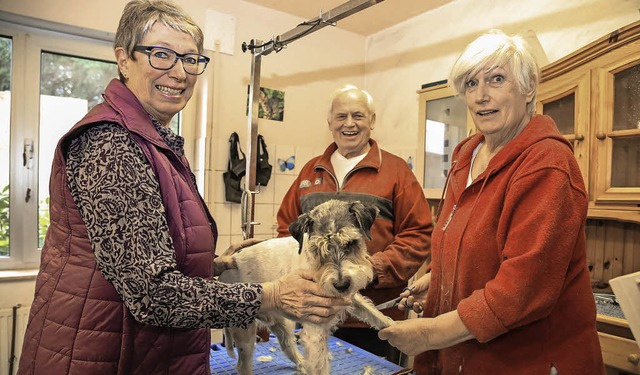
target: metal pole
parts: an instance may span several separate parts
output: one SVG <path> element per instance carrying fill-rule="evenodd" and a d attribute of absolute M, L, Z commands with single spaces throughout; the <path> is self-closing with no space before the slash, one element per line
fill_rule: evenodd
<path fill-rule="evenodd" d="M 253 238 L 254 232 L 254 225 L 259 224 L 254 221 L 255 204 L 254 199 L 256 193 L 256 168 L 257 160 L 255 150 L 257 150 L 258 121 L 259 109 L 260 84 L 261 64 L 261 50 L 256 50 L 252 55 L 252 71 L 249 89 L 248 128 L 248 137 L 246 149 L 246 163 L 245 186 L 245 191 L 243 195 L 242 210 L 242 223 L 243 237 L 246 239 Z M 252 40 L 251 44 L 261 44 L 261 42 Z"/>

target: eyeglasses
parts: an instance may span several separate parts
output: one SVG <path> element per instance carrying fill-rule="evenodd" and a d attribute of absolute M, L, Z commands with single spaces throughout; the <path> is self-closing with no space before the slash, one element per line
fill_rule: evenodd
<path fill-rule="evenodd" d="M 149 62 L 152 67 L 159 70 L 171 70 L 176 64 L 178 59 L 182 60 L 182 66 L 186 73 L 193 75 L 199 75 L 203 73 L 210 59 L 209 57 L 194 53 L 180 54 L 168 48 L 157 46 L 148 46 L 138 45 L 134 47 L 134 51 L 142 52 L 148 55 Z"/>

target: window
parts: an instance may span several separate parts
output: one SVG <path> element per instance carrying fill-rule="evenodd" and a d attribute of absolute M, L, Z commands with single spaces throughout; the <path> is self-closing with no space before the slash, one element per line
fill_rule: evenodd
<path fill-rule="evenodd" d="M 40 98 L 39 139 L 44 140 L 57 140 L 66 133 L 69 128 L 78 121 L 92 108 L 97 104 L 103 101 L 101 94 L 111 79 L 117 77 L 117 67 L 115 63 L 42 51 L 41 55 L 40 76 Z M 56 143 L 39 141 L 39 160 L 38 185 L 45 188 L 49 180 Z M 42 248 L 49 223 L 49 200 L 48 189 L 39 188 L 38 193 L 38 247 Z"/>
<path fill-rule="evenodd" d="M 9 256 L 9 152 L 10 126 L 9 127 L 10 115 L 11 81 L 12 38 L 0 36 L 0 257 Z"/>
<path fill-rule="evenodd" d="M 49 180 L 54 151 L 60 137 L 64 134 L 94 106 L 102 101 L 102 92 L 110 80 L 117 77 L 117 69 L 110 35 L 86 30 L 77 30 L 72 27 L 65 27 L 72 35 L 0 21 L 0 270 L 11 269 L 38 268 L 40 253 L 49 223 Z M 180 135 L 182 117 L 180 113 L 172 119 L 171 129 Z M 77 36 L 88 33 L 97 38 Z"/>
<path fill-rule="evenodd" d="M 60 137 L 91 108 L 102 100 L 101 94 L 108 82 L 117 75 L 111 42 L 79 37 L 0 22 L 0 269 L 36 268 L 39 261 L 41 248 L 48 225 L 48 184 L 53 152 Z"/>

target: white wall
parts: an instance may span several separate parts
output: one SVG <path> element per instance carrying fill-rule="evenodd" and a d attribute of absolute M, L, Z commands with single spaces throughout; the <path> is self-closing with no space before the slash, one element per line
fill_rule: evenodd
<path fill-rule="evenodd" d="M 447 79 L 450 68 L 465 46 L 483 32 L 493 28 L 499 28 L 508 33 L 518 33 L 530 30 L 536 34 L 549 62 L 554 61 L 617 29 L 640 19 L 639 15 L 640 1 L 636 0 L 500 0 L 490 1 L 468 0 L 455 0 L 433 11 L 415 17 L 403 23 L 374 35 L 367 41 L 365 85 L 376 100 L 378 113 L 378 126 L 373 135 L 387 148 L 409 147 L 416 149 L 417 143 L 418 105 L 416 90 L 420 89 L 422 84 Z"/>

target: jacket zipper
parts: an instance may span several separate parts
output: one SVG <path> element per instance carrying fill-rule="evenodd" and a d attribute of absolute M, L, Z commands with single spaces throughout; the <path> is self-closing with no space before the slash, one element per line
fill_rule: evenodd
<path fill-rule="evenodd" d="M 322 169 L 330 175 L 334 181 L 336 185 L 336 192 L 341 192 L 342 190 L 341 184 L 339 182 L 336 176 L 328 169 L 323 166 L 319 166 L 318 168 Z M 344 179 L 346 182 L 347 177 L 356 169 L 354 169 L 345 175 Z M 357 168 L 360 169 L 362 168 Z"/>
<path fill-rule="evenodd" d="M 447 228 L 452 219 L 457 207 L 457 204 L 454 204 L 454 205 L 451 212 L 447 218 L 447 219 L 444 224 L 442 229 L 443 233 Z"/>
<path fill-rule="evenodd" d="M 337 186 L 338 189 L 336 190 L 340 191 L 342 190 L 342 186 L 346 181 L 348 177 L 356 171 L 359 170 L 367 168 L 367 166 L 359 166 L 361 167 L 354 168 L 351 170 L 344 176 L 343 183 Z M 337 183 L 337 177 L 334 176 L 334 179 Z M 331 174 L 330 171 L 329 173 Z"/>

